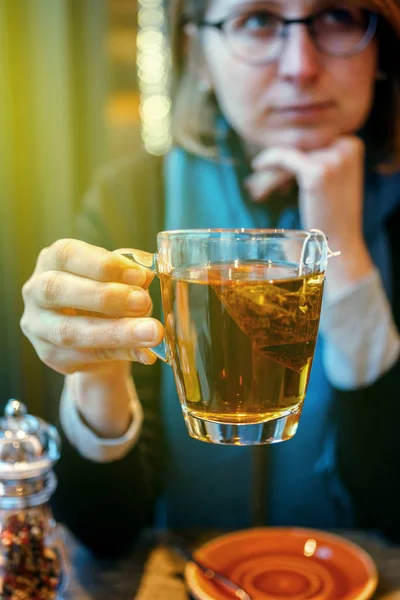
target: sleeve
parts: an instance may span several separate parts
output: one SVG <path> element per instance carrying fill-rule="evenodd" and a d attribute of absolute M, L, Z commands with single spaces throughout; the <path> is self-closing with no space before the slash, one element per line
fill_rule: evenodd
<path fill-rule="evenodd" d="M 346 390 L 355 389 L 373 384 L 396 363 L 400 354 L 400 336 L 393 317 L 392 310 L 381 281 L 379 271 L 375 268 L 372 272 L 331 303 L 324 306 L 321 321 L 321 332 L 325 341 L 323 353 L 324 367 L 329 380 L 336 387 Z M 373 335 L 371 331 L 371 324 L 373 324 Z"/>
<path fill-rule="evenodd" d="M 140 438 L 143 421 L 143 409 L 136 395 L 132 389 L 130 392 L 131 413 L 132 417 L 130 426 L 124 435 L 117 439 L 101 438 L 96 435 L 94 431 L 87 426 L 80 414 L 74 399 L 75 394 L 74 389 L 74 375 L 68 381 L 69 385 L 65 385 L 62 393 L 60 405 L 60 423 L 69 441 L 78 451 L 82 456 L 95 462 L 111 462 L 123 458 L 134 446 Z"/>
<path fill-rule="evenodd" d="M 61 421 L 75 441 L 72 445 L 61 426 L 62 450 L 60 461 L 56 466 L 58 486 L 52 501 L 55 517 L 62 522 L 87 546 L 98 556 L 115 556 L 123 554 L 143 528 L 152 523 L 157 498 L 162 490 L 165 455 L 159 393 L 160 385 L 160 368 L 157 364 L 150 367 L 143 365 L 133 365 L 132 369 L 138 395 L 143 411 L 143 423 L 140 433 L 133 428 L 123 439 L 106 443 L 90 434 L 72 412 L 65 413 L 69 398 L 63 398 Z M 93 244 L 111 249 L 124 246 L 147 248 L 154 246 L 160 212 L 156 202 L 161 203 L 162 191 L 156 189 L 157 174 L 145 160 L 136 160 L 102 172 L 85 200 L 78 222 L 77 237 Z M 109 452 L 114 453 L 115 461 L 104 463 L 93 461 Z M 76 449 L 81 443 L 88 450 L 86 458 Z M 138 441 L 130 447 L 135 437 Z"/>

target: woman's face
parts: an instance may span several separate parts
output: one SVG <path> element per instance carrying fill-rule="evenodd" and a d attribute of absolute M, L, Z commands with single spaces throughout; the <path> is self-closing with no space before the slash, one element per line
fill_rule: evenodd
<path fill-rule="evenodd" d="M 351 57 L 345 58 L 326 56 L 317 49 L 305 26 L 296 24 L 289 27 L 283 50 L 279 57 L 272 62 L 253 65 L 234 55 L 222 31 L 207 27 L 201 29 L 202 43 L 205 61 L 205 71 L 223 113 L 231 125 L 248 145 L 256 149 L 262 149 L 274 146 L 291 146 L 306 151 L 328 146 L 338 135 L 356 133 L 366 121 L 372 107 L 378 60 L 378 46 L 375 39 L 361 52 Z M 335 0 L 327 5 L 325 0 L 296 0 L 211 0 L 204 19 L 210 22 L 217 22 L 242 12 L 256 13 L 261 10 L 289 19 L 306 17 L 326 7 L 333 8 L 344 6 Z M 260 20 L 258 16 L 248 22 L 250 27 L 259 26 Z M 349 8 L 355 5 L 348 3 Z"/>

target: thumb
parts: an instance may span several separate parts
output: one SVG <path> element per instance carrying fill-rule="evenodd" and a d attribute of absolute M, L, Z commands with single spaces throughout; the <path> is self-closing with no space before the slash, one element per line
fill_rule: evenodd
<path fill-rule="evenodd" d="M 150 285 L 154 278 L 155 272 L 152 268 L 154 261 L 154 254 L 140 250 L 129 248 L 120 248 L 113 251 L 115 253 L 119 254 L 128 255 L 128 257 L 132 262 L 140 267 L 145 273 L 146 279 L 142 286 L 146 290 Z"/>

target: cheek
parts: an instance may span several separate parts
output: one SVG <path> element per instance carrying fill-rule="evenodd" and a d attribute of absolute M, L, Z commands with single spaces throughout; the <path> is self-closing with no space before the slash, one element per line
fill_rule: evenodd
<path fill-rule="evenodd" d="M 212 72 L 212 83 L 218 103 L 223 114 L 234 128 L 242 135 L 251 135 L 253 129 L 259 127 L 261 121 L 265 116 L 266 97 L 271 84 L 274 78 L 273 74 L 268 72 L 265 68 L 259 71 L 253 67 L 231 60 L 233 59 L 220 60 L 218 65 L 214 65 Z"/>
<path fill-rule="evenodd" d="M 341 111 L 341 121 L 346 133 L 354 133 L 364 125 L 371 111 L 374 99 L 376 80 L 376 73 L 378 64 L 377 57 L 377 53 L 371 50 L 367 51 L 358 57 L 354 57 L 350 59 L 353 63 L 350 68 L 337 74 L 336 83 L 336 95 Z"/>
<path fill-rule="evenodd" d="M 215 87 L 215 92 L 220 106 L 223 113 L 237 121 L 238 119 L 247 121 L 248 120 L 256 119 L 257 113 L 257 106 L 262 96 L 263 89 L 258 82 L 253 82 L 243 79 L 238 79 L 227 76 L 224 84 L 220 87 Z"/>
<path fill-rule="evenodd" d="M 274 78 L 273 71 L 265 68 L 257 69 L 233 57 L 227 50 L 221 39 L 210 32 L 209 37 L 204 38 L 204 55 L 209 78 L 221 110 L 224 115 L 234 128 L 240 133 L 257 123 L 259 114 L 265 100 L 266 91 Z"/>

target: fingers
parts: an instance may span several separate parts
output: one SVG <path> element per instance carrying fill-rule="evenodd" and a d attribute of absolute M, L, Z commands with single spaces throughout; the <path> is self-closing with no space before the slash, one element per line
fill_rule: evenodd
<path fill-rule="evenodd" d="M 256 172 L 264 170 L 276 169 L 285 171 L 293 175 L 298 179 L 310 176 L 314 177 L 316 172 L 315 161 L 312 161 L 309 156 L 293 148 L 275 148 L 266 150 L 261 153 L 253 160 L 252 165 Z"/>
<path fill-rule="evenodd" d="M 276 171 L 279 173 L 286 172 L 292 177 L 294 176 L 300 188 L 303 192 L 307 190 L 311 192 L 317 190 L 321 187 L 321 182 L 324 178 L 325 170 L 318 160 L 312 159 L 312 157 L 294 148 L 276 148 L 265 150 L 253 160 L 252 165 L 256 173 L 269 173 Z"/>
<path fill-rule="evenodd" d="M 275 190 L 280 188 L 293 179 L 292 174 L 280 169 L 272 169 L 270 170 L 264 170 L 255 172 L 246 180 L 245 184 L 253 200 L 257 202 L 262 202 Z"/>
<path fill-rule="evenodd" d="M 134 317 L 143 316 L 150 313 L 152 305 L 149 293 L 140 287 L 130 286 L 120 283 L 108 283 L 98 282 L 82 277 L 59 271 L 46 271 L 36 276 L 35 283 L 27 284 L 23 293 L 28 293 L 31 300 L 38 306 L 46 308 L 64 308 L 85 310 L 111 316 L 129 316 Z"/>
<path fill-rule="evenodd" d="M 275 177 L 278 181 L 282 172 L 287 172 L 296 178 L 301 189 L 312 191 L 318 188 L 329 178 L 338 176 L 344 163 L 353 159 L 360 162 L 364 154 L 364 143 L 355 136 L 342 136 L 337 138 L 331 146 L 308 153 L 303 152 L 294 148 L 273 148 L 263 151 L 251 162 L 256 173 L 267 173 L 269 178 L 265 182 L 266 188 L 274 186 Z M 257 200 L 262 192 L 262 182 L 257 185 Z M 275 175 L 270 174 L 275 171 Z"/>
<path fill-rule="evenodd" d="M 118 350 L 150 348 L 158 345 L 163 340 L 164 332 L 162 324 L 153 318 L 134 319 L 121 318 L 115 319 L 106 319 L 64 315 L 53 311 L 41 310 L 38 318 L 23 317 L 21 321 L 21 327 L 27 337 L 44 341 L 60 348 L 79 349 L 114 349 Z"/>
<path fill-rule="evenodd" d="M 144 317 L 151 314 L 152 302 L 146 290 L 154 276 L 142 260 L 143 267 L 117 252 L 111 252 L 74 239 L 64 239 L 56 242 L 41 252 L 33 275 L 23 287 L 25 309 L 20 326 L 31 342 L 42 361 L 57 371 L 65 374 L 86 369 L 90 365 L 107 361 L 136 361 L 152 365 L 157 358 L 148 350 L 162 342 L 164 331 L 162 324 L 154 319 Z M 142 253 L 147 259 L 152 261 L 152 255 Z"/>
<path fill-rule="evenodd" d="M 67 272 L 101 282 L 120 282 L 132 285 L 142 286 L 147 281 L 147 274 L 145 269 L 120 254 L 111 252 L 78 240 L 70 239 L 62 239 L 41 251 L 36 267 L 35 274 L 47 271 L 60 271 Z"/>
<path fill-rule="evenodd" d="M 157 358 L 150 350 L 142 348 L 100 348 L 82 349 L 78 350 L 72 349 L 59 348 L 47 342 L 43 342 L 35 348 L 41 360 L 47 365 L 57 371 L 65 375 L 80 371 L 91 369 L 96 365 L 118 361 L 137 362 L 147 365 L 151 365 L 155 363 Z"/>

